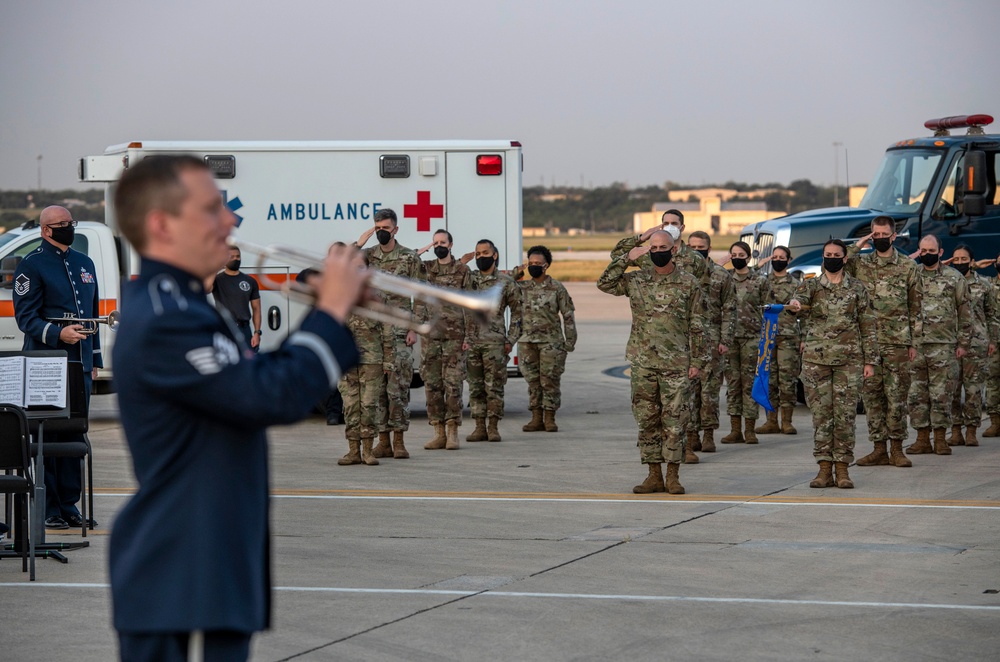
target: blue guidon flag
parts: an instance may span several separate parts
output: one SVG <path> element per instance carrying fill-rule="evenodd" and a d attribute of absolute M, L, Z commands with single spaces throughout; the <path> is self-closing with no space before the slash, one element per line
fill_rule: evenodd
<path fill-rule="evenodd" d="M 764 306 L 755 375 L 752 390 L 752 398 L 768 412 L 776 411 L 769 401 L 769 381 L 775 341 L 778 329 L 778 317 L 785 305 L 773 305 Z"/>

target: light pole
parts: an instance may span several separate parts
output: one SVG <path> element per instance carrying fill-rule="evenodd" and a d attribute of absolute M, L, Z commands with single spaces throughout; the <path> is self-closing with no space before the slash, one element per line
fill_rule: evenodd
<path fill-rule="evenodd" d="M 41 164 L 43 157 L 40 153 L 37 157 L 37 186 L 36 190 L 41 190 Z"/>
<path fill-rule="evenodd" d="M 832 143 L 835 150 L 835 175 L 834 198 L 834 207 L 839 206 L 839 151 L 843 144 L 842 142 L 836 141 Z"/>

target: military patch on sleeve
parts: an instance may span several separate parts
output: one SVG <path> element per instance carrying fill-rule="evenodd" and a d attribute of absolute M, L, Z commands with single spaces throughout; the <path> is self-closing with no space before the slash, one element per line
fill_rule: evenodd
<path fill-rule="evenodd" d="M 26 295 L 30 289 L 30 279 L 26 274 L 22 273 L 16 279 L 14 285 L 14 290 L 17 295 L 22 296 Z"/>
<path fill-rule="evenodd" d="M 202 375 L 210 375 L 218 373 L 226 366 L 236 364 L 239 360 L 239 349 L 233 341 L 221 333 L 216 333 L 213 338 L 213 346 L 200 347 L 188 351 L 185 356 L 189 363 Z"/>

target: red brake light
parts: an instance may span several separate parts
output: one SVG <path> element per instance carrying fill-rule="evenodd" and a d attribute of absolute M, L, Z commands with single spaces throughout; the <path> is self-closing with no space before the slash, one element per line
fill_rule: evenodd
<path fill-rule="evenodd" d="M 501 155 L 477 155 L 476 163 L 477 175 L 498 175 L 502 174 L 503 165 Z"/>
<path fill-rule="evenodd" d="M 953 116 L 942 118 L 929 120 L 925 122 L 925 128 L 933 130 L 943 130 L 957 128 L 990 125 L 994 119 L 992 116 L 984 114 L 974 114 L 976 115 L 958 116 Z"/>

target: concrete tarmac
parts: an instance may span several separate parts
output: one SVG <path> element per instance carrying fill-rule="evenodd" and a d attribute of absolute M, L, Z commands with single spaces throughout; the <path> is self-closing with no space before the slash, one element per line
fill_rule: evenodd
<path fill-rule="evenodd" d="M 1000 639 L 1000 439 L 982 439 L 980 448 L 955 447 L 953 456 L 913 456 L 913 468 L 851 467 L 856 490 L 809 489 L 815 471 L 810 415 L 803 405 L 795 410 L 796 435 L 762 435 L 759 446 L 725 445 L 680 469 L 686 496 L 634 496 L 630 489 L 642 479 L 623 357 L 629 330 L 628 300 L 603 295 L 591 284 L 569 283 L 577 308 L 580 340 L 566 367 L 558 433 L 522 433 L 527 417 L 527 389 L 521 379 L 509 380 L 501 443 L 464 443 L 473 426 L 465 420 L 460 451 L 424 451 L 429 436 L 421 389 L 413 391 L 410 460 L 382 460 L 378 467 L 336 465 L 346 448 L 342 426 L 328 426 L 319 418 L 271 431 L 275 601 L 273 629 L 254 638 L 253 660 L 960 660 L 997 659 Z M 135 485 L 112 396 L 96 396 L 92 416 L 98 529 L 90 534 L 91 547 L 67 553 L 69 564 L 39 559 L 36 582 L 30 584 L 17 559 L 0 561 L 0 595 L 7 610 L 0 621 L 0 650 L 5 659 L 107 661 L 117 656 L 107 584 L 107 532 Z M 858 457 L 869 452 L 864 416 L 857 419 Z M 48 533 L 49 542 L 79 540 L 79 532 Z M 184 547 L 187 535 L 179 530 L 174 541 Z"/>

